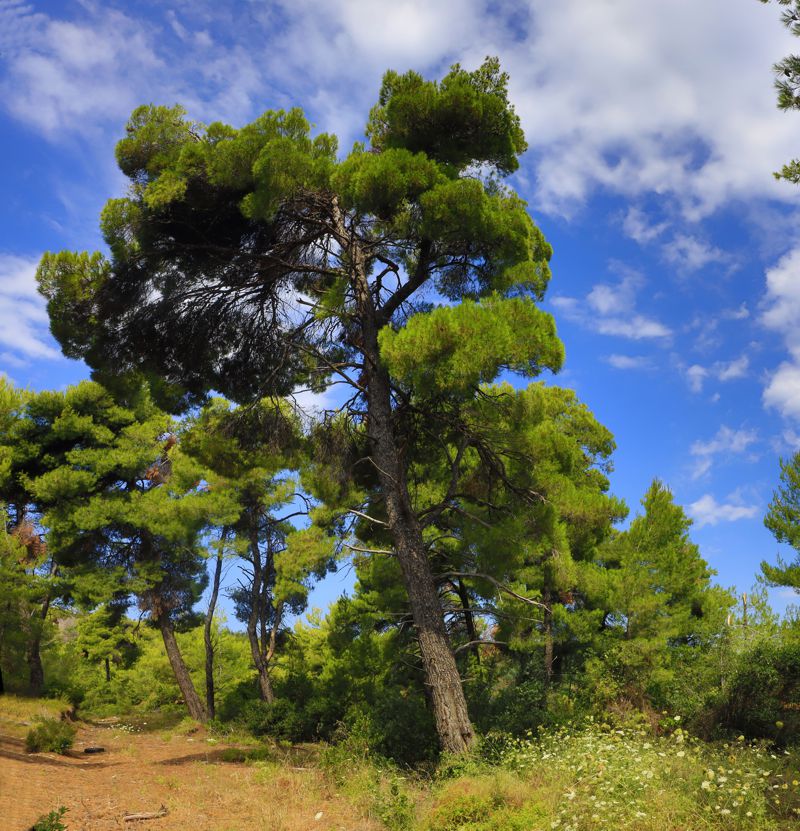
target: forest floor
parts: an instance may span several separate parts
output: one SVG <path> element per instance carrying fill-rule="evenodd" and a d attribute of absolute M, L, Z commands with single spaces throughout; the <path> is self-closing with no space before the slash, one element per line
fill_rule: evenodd
<path fill-rule="evenodd" d="M 250 765 L 243 761 L 252 750 L 209 738 L 202 729 L 192 727 L 192 732 L 149 731 L 146 723 L 137 725 L 121 721 L 79 725 L 74 747 L 65 755 L 26 752 L 24 741 L 29 721 L 0 714 L 0 827 L 5 831 L 27 831 L 42 816 L 61 806 L 68 808 L 62 821 L 70 831 L 109 831 L 123 828 L 144 831 L 264 831 L 339 831 L 373 831 L 381 826 L 360 816 L 352 804 L 331 789 L 319 769 L 303 765 L 302 750 L 279 762 L 262 761 Z M 168 810 L 166 817 L 139 822 L 124 822 L 124 815 L 158 811 L 162 804 Z M 83 754 L 86 746 L 102 746 L 106 752 L 94 755 Z"/>

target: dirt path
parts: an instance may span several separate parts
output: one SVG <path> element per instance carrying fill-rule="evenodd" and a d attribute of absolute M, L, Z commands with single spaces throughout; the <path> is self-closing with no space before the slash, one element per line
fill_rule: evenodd
<path fill-rule="evenodd" d="M 353 807 L 327 787 L 319 772 L 271 763 L 252 765 L 222 761 L 226 745 L 209 743 L 204 734 L 166 738 L 156 734 L 139 733 L 129 734 L 119 727 L 81 727 L 70 755 L 27 754 L 22 739 L 0 733 L 0 830 L 5 831 L 27 831 L 40 816 L 62 805 L 69 809 L 63 820 L 70 831 L 107 831 L 124 828 L 133 831 L 302 831 L 376 831 L 377 825 L 359 817 Z M 124 814 L 158 810 L 162 804 L 170 811 L 166 817 L 145 822 L 123 823 Z M 99 745 L 107 749 L 103 754 L 87 755 L 82 752 L 87 745 Z"/>

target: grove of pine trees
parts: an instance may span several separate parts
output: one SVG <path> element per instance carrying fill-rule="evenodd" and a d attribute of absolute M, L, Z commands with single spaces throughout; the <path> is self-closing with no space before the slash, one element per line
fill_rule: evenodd
<path fill-rule="evenodd" d="M 565 357 L 553 318 L 539 307 L 550 280 L 550 247 L 507 180 L 527 146 L 498 61 L 489 58 L 473 72 L 456 65 L 440 82 L 388 71 L 366 125 L 367 141 L 341 156 L 334 135 L 314 134 L 300 110 L 270 111 L 244 127 L 192 122 L 180 107 L 145 106 L 134 111 L 116 151 L 128 194 L 108 201 L 100 220 L 109 254 L 64 252 L 44 255 L 37 276 L 63 353 L 87 361 L 94 378 L 59 393 L 19 391 L 0 378 L 0 689 L 57 689 L 99 707 L 173 704 L 176 690 L 192 718 L 247 718 L 256 729 L 290 739 L 331 738 L 342 725 L 363 730 L 379 751 L 413 762 L 439 749 L 459 754 L 492 729 L 516 734 L 596 707 L 682 710 L 710 730 L 748 724 L 754 734 L 772 729 L 749 704 L 774 711 L 800 694 L 800 680 L 787 677 L 773 702 L 739 701 L 748 680 L 746 655 L 767 631 L 796 644 L 798 625 L 740 611 L 734 594 L 719 587 L 690 535 L 691 523 L 666 486 L 655 479 L 626 531 L 616 528 L 629 509 L 608 491 L 615 440 L 573 392 L 552 383 Z M 798 543 L 798 457 L 787 463 L 767 523 L 780 541 Z M 297 623 L 313 584 L 343 565 L 355 572 L 355 588 L 310 624 Z M 162 649 L 172 674 L 155 697 L 135 677 L 157 661 Z M 327 392 L 328 409 L 305 414 L 295 401 L 298 391 Z M 222 593 L 229 596 L 241 634 L 222 628 L 214 615 Z M 763 568 L 772 584 L 798 586 L 796 564 Z M 57 656 L 48 680 L 43 654 Z M 199 602 L 211 580 L 210 608 Z"/>

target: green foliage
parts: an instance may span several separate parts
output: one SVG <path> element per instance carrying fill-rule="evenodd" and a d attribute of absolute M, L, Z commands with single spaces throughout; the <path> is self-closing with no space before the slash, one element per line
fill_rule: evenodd
<path fill-rule="evenodd" d="M 766 738 L 781 744 L 796 743 L 800 734 L 800 637 L 775 638 L 761 641 L 740 655 L 728 680 L 717 716 L 722 727 L 750 738 Z"/>
<path fill-rule="evenodd" d="M 66 721 L 62 720 L 39 717 L 36 724 L 28 732 L 25 739 L 26 749 L 30 752 L 50 752 L 65 754 L 72 747 L 76 732 L 76 728 Z"/>
<path fill-rule="evenodd" d="M 779 559 L 777 567 L 762 561 L 761 567 L 764 577 L 770 585 L 786 586 L 794 588 L 800 594 L 800 453 L 796 453 L 789 461 L 780 460 L 781 472 L 780 476 L 781 486 L 774 494 L 764 521 L 765 526 L 770 530 L 779 542 L 789 544 L 798 552 L 795 562 L 788 564 Z"/>
<path fill-rule="evenodd" d="M 533 827 L 543 826 L 549 816 L 537 794 L 523 782 L 505 771 L 494 771 L 480 776 L 464 776 L 446 782 L 436 794 L 433 802 L 421 824 L 422 831 L 525 831 Z"/>
<path fill-rule="evenodd" d="M 67 812 L 66 807 L 62 806 L 61 807 L 48 813 L 39 818 L 30 831 L 67 831 L 67 826 L 60 822 Z"/>
<path fill-rule="evenodd" d="M 400 74 L 390 71 L 385 74 L 379 96 L 379 102 L 371 112 L 367 132 L 373 146 L 378 149 L 404 148 L 414 153 L 421 152 L 446 165 L 461 170 L 472 164 L 491 164 L 503 173 L 511 173 L 518 168 L 517 158 L 527 147 L 519 120 L 507 98 L 508 75 L 500 70 L 499 60 L 488 57 L 479 69 L 469 73 L 456 63 L 441 82 L 426 81 L 415 72 Z"/>
<path fill-rule="evenodd" d="M 382 330 L 379 340 L 382 358 L 398 381 L 414 390 L 415 396 L 466 395 L 482 384 L 494 379 L 499 371 L 504 368 L 528 376 L 538 375 L 545 367 L 557 372 L 563 360 L 563 347 L 555 336 L 555 325 L 551 316 L 538 309 L 531 300 L 523 298 L 503 298 L 494 296 L 479 303 L 466 300 L 457 306 L 442 306 L 428 313 L 416 315 L 397 333 L 388 327 Z"/>

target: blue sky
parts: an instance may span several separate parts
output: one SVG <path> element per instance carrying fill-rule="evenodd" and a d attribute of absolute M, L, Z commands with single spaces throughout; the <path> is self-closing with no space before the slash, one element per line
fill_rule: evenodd
<path fill-rule="evenodd" d="M 666 482 L 695 521 L 692 534 L 724 585 L 749 589 L 761 559 L 774 560 L 779 548 L 761 523 L 778 476 L 778 460 L 800 447 L 800 188 L 775 181 L 771 173 L 800 152 L 800 113 L 780 113 L 775 106 L 771 65 L 800 45 L 779 23 L 777 8 L 748 0 L 676 0 L 647 4 L 637 0 L 346 0 L 70 2 L 53 3 L 0 0 L 0 349 L 0 370 L 21 386 L 58 389 L 88 375 L 84 365 L 64 359 L 47 331 L 47 317 L 32 280 L 37 260 L 45 250 L 100 248 L 97 218 L 106 198 L 120 195 L 126 184 L 114 165 L 113 147 L 131 110 L 140 103 L 183 103 L 193 118 L 243 124 L 265 109 L 301 105 L 319 130 L 337 132 L 345 149 L 359 138 L 385 69 L 415 69 L 434 78 L 456 61 L 473 68 L 488 54 L 498 55 L 511 77 L 511 93 L 531 146 L 514 181 L 555 249 L 552 284 L 544 307 L 554 313 L 568 356 L 557 383 L 574 388 L 618 440 L 611 488 L 634 509 L 654 476 Z M 338 578 L 316 597 L 323 602 L 343 584 Z M 779 609 L 792 599 L 790 591 L 771 593 Z"/>

